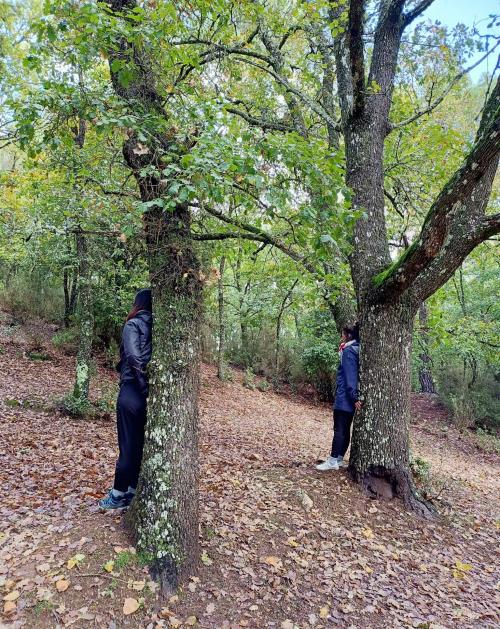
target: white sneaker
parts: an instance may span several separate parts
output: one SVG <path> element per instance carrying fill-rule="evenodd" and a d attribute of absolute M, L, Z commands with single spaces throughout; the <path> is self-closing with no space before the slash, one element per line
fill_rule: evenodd
<path fill-rule="evenodd" d="M 316 465 L 316 469 L 320 471 L 338 470 L 339 469 L 339 465 L 337 459 L 331 456 L 329 456 L 324 462 L 318 465 Z"/>

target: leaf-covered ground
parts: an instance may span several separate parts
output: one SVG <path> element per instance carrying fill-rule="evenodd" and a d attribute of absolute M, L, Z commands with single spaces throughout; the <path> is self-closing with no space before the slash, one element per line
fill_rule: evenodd
<path fill-rule="evenodd" d="M 211 366 L 203 366 L 200 496 L 202 560 L 199 571 L 176 597 L 162 602 L 146 570 L 139 562 L 117 515 L 97 513 L 95 503 L 112 482 L 116 450 L 114 421 L 98 418 L 89 422 L 72 419 L 54 410 L 54 402 L 70 390 L 74 359 L 47 348 L 52 360 L 39 360 L 41 351 L 29 354 L 34 338 L 50 336 L 49 331 L 10 326 L 4 314 L 0 329 L 0 414 L 2 446 L 0 450 L 0 585 L 3 611 L 1 627 L 93 627 L 113 629 L 122 627 L 303 628 L 498 627 L 499 599 L 498 458 L 476 450 L 470 437 L 461 435 L 447 423 L 446 413 L 432 400 L 418 395 L 414 397 L 413 453 L 431 463 L 430 489 L 443 516 L 438 521 L 424 522 L 406 513 L 398 501 L 372 501 L 350 482 L 345 471 L 319 474 L 313 464 L 328 453 L 332 425 L 330 408 L 287 396 L 245 389 L 237 372 L 233 382 L 219 383 Z M 93 394 L 97 399 L 116 381 L 112 371 L 99 367 Z"/>

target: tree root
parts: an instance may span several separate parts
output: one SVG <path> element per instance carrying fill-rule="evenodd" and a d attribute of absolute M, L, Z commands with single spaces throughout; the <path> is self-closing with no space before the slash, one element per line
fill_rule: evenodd
<path fill-rule="evenodd" d="M 414 484 L 410 472 L 405 469 L 390 469 L 380 466 L 372 466 L 363 474 L 359 474 L 354 470 L 350 470 L 351 476 L 360 484 L 370 497 L 386 499 L 398 498 L 402 500 L 406 509 L 415 513 L 420 517 L 427 519 L 433 519 L 438 516 L 438 512 L 434 506 L 420 495 Z"/>

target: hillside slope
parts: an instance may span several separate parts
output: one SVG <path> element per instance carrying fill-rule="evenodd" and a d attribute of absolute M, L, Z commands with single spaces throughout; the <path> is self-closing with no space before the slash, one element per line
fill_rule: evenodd
<path fill-rule="evenodd" d="M 443 517 L 433 522 L 424 522 L 405 512 L 400 502 L 372 501 L 350 482 L 345 471 L 320 474 L 313 467 L 318 457 L 327 455 L 331 437 L 331 409 L 280 395 L 244 389 L 236 372 L 234 382 L 219 383 L 213 367 L 203 366 L 200 490 L 202 560 L 198 576 L 173 601 L 160 601 L 145 569 L 139 565 L 117 515 L 96 513 L 95 501 L 111 484 L 117 445 L 113 420 L 78 421 L 54 411 L 54 402 L 71 388 L 73 359 L 47 348 L 52 360 L 34 360 L 27 355 L 31 338 L 24 329 L 3 325 L 0 330 L 0 417 L 3 446 L 0 451 L 0 586 L 6 609 L 1 626 L 24 627 L 200 627 L 303 628 L 495 627 L 498 619 L 498 531 L 499 459 L 480 452 L 446 422 L 446 413 L 431 399 L 415 395 L 412 433 L 413 451 L 431 464 L 433 490 Z M 94 395 L 117 380 L 112 371 L 99 367 Z M 122 613 L 126 598 L 136 599 L 142 606 L 129 616 Z M 78 565 L 69 568 L 67 560 L 80 554 Z"/>

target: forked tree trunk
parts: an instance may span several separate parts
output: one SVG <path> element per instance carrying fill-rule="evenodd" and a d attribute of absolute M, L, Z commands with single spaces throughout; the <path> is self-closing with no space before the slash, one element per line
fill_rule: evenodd
<path fill-rule="evenodd" d="M 88 240 L 82 232 L 76 232 L 76 248 L 79 266 L 78 275 L 79 293 L 78 312 L 79 341 L 76 362 L 76 370 L 74 387 L 72 396 L 75 402 L 82 406 L 88 403 L 91 369 L 91 357 L 94 326 L 93 303 L 93 295 L 91 277 L 91 266 Z"/>
<path fill-rule="evenodd" d="M 396 496 L 401 498 L 406 506 L 425 515 L 433 514 L 433 509 L 419 497 L 414 487 L 409 470 L 409 431 L 412 328 L 415 310 L 408 304 L 400 303 L 366 308 L 361 314 L 360 388 L 364 398 L 361 414 L 354 419 L 352 448 L 350 458 L 350 471 L 356 481 L 360 482 L 373 495 L 392 498 Z"/>

